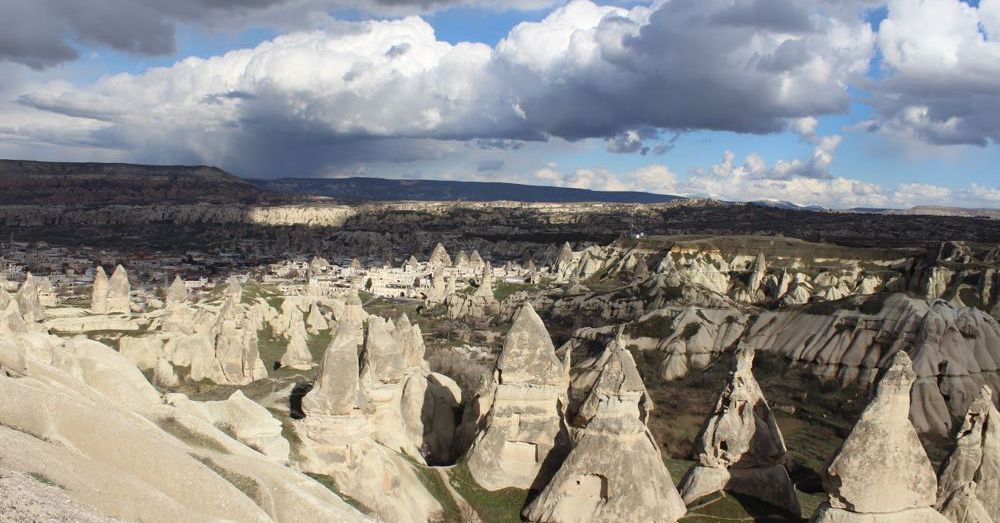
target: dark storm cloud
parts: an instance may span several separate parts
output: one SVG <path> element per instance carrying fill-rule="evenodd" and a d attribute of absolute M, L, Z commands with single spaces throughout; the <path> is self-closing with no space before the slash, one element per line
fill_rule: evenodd
<path fill-rule="evenodd" d="M 818 18 L 794 36 L 746 18 L 739 22 L 716 19 L 732 8 L 732 0 L 670 0 L 651 12 L 646 8 L 623 10 L 575 0 L 540 22 L 519 25 L 496 49 L 480 44 L 450 45 L 436 40 L 431 26 L 417 18 L 355 24 L 352 31 L 293 33 L 252 50 L 133 75 L 104 79 L 87 89 L 57 87 L 22 95 L 20 104 L 56 114 L 98 120 L 110 144 L 131 143 L 136 155 L 163 154 L 163 150 L 196 151 L 208 163 L 223 164 L 257 176 L 281 176 L 293 170 L 300 174 L 371 161 L 400 162 L 443 159 L 457 149 L 512 150 L 531 140 L 605 138 L 612 152 L 664 153 L 672 143 L 661 138 L 699 128 L 763 134 L 783 130 L 789 119 L 845 111 L 850 101 L 846 86 L 865 71 L 872 51 L 872 35 L 867 23 L 854 16 Z M 752 8 L 773 8 L 774 2 L 741 0 Z"/>
<path fill-rule="evenodd" d="M 110 48 L 120 51 L 144 55 L 170 55 L 176 50 L 176 24 L 186 23 L 211 27 L 239 28 L 247 25 L 284 27 L 297 26 L 296 19 L 303 23 L 312 16 L 339 8 L 352 9 L 367 13 L 393 15 L 422 12 L 478 0 L 1 0 L 0 17 L 4 26 L 0 34 L 0 59 L 23 64 L 35 69 L 42 69 L 79 58 L 73 46 L 79 44 Z M 532 5 L 531 0 L 484 3 L 499 8 Z"/>
<path fill-rule="evenodd" d="M 796 33 L 807 32 L 813 29 L 807 7 L 808 3 L 789 0 L 754 0 L 747 2 L 739 2 L 734 4 L 729 8 L 716 13 L 712 17 L 713 21 L 719 24 L 759 28 L 781 32 Z"/>

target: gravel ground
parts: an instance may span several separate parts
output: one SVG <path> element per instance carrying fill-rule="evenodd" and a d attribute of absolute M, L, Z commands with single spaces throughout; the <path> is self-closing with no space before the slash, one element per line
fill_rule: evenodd
<path fill-rule="evenodd" d="M 67 522 L 90 523 L 111 523 L 119 520 L 100 515 L 68 495 L 58 486 L 48 483 L 44 479 L 0 468 L 0 523 L 60 523 Z"/>

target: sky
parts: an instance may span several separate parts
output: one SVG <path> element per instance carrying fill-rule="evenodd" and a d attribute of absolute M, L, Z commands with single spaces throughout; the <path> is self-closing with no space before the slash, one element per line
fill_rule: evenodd
<path fill-rule="evenodd" d="M 513 182 L 606 190 L 634 190 L 744 201 L 770 199 L 835 208 L 940 205 L 1000 209 L 1000 0 L 171 0 L 0 0 L 0 158 L 217 165 L 236 175 L 255 178 L 364 176 Z"/>

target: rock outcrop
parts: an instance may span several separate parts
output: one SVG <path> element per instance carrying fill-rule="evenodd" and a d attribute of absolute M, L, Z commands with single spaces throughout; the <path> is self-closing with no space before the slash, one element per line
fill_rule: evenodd
<path fill-rule="evenodd" d="M 108 302 L 107 304 L 109 282 L 103 267 L 99 266 L 96 269 L 92 289 L 90 311 L 95 314 L 105 314 L 108 310 Z"/>
<path fill-rule="evenodd" d="M 1000 414 L 992 402 L 992 394 L 989 387 L 983 387 L 978 398 L 972 403 L 956 436 L 956 447 L 942 465 L 938 481 L 937 502 L 936 508 L 953 523 L 994 523 L 1000 520 L 1000 445 Z"/>
<path fill-rule="evenodd" d="M 15 296 L 21 318 L 28 323 L 37 323 L 45 320 L 47 316 L 39 298 L 39 291 L 36 280 L 29 272 Z"/>
<path fill-rule="evenodd" d="M 485 319 L 500 313 L 500 304 L 494 295 L 492 267 L 488 262 L 482 265 L 482 271 L 479 285 L 475 291 L 469 295 L 451 294 L 446 301 L 449 317 L 454 319 L 463 318 L 472 318 Z"/>
<path fill-rule="evenodd" d="M 821 505 L 813 519 L 817 523 L 947 522 L 946 518 L 935 510 L 937 482 L 932 466 L 909 419 L 911 389 L 916 378 L 910 359 L 905 352 L 900 351 L 895 354 L 877 382 L 872 399 L 824 472 L 823 484 L 830 500 Z"/>
<path fill-rule="evenodd" d="M 251 441 L 263 435 L 280 445 L 280 426 L 262 408 L 238 396 L 205 408 L 219 413 L 212 422 L 195 413 L 204 406 L 188 401 L 189 409 L 167 405 L 134 366 L 110 347 L 81 337 L 65 342 L 52 335 L 0 336 L 0 362 L 7 372 L 0 373 L 0 444 L 5 468 L 46 480 L 75 502 L 117 521 L 147 521 L 153 523 L 170 523 L 178 521 L 314 522 L 331 521 L 357 522 L 372 521 L 316 481 L 258 452 L 226 433 Z M 25 365 L 11 365 L 12 354 Z"/>
<path fill-rule="evenodd" d="M 372 428 L 365 413 L 369 401 L 362 386 L 358 353 L 358 338 L 353 329 L 340 329 L 327 349 L 313 387 L 302 399 L 303 419 L 295 420 L 295 428 L 303 443 L 301 451 L 305 456 L 299 464 L 305 471 L 332 476 L 340 490 L 370 507 L 384 520 L 411 523 L 425 522 L 441 511 L 441 506 L 423 486 L 412 464 L 405 458 L 377 442 L 372 436 Z"/>
<path fill-rule="evenodd" d="M 289 331 L 287 348 L 280 360 L 281 367 L 286 367 L 301 370 L 307 370 L 315 366 L 308 345 L 308 334 L 300 311 L 296 322 L 293 323 Z"/>
<path fill-rule="evenodd" d="M 217 367 L 211 366 L 220 373 L 211 372 L 210 378 L 217 383 L 224 383 L 242 385 L 267 377 L 267 373 L 259 354 L 257 333 L 247 318 L 241 305 L 230 296 L 223 305 L 213 327 L 214 339 L 214 354 Z"/>
<path fill-rule="evenodd" d="M 622 348 L 620 340 L 615 340 L 605 350 L 603 367 L 578 417 L 586 421 L 578 436 L 576 444 L 551 480 L 537 497 L 524 510 L 525 519 L 538 523 L 611 522 L 627 521 L 647 523 L 658 522 L 670 523 L 685 515 L 686 509 L 664 464 L 659 448 L 644 421 L 649 397 L 630 353 Z"/>
<path fill-rule="evenodd" d="M 697 463 L 688 470 L 681 482 L 680 489 L 685 503 L 689 505 L 703 496 L 723 490 L 758 498 L 797 516 L 801 511 L 794 487 L 782 463 L 786 453 L 783 437 L 769 406 L 752 372 L 754 350 L 747 346 L 741 346 L 735 353 L 735 367 L 712 412 L 706 420 L 696 441 Z"/>
<path fill-rule="evenodd" d="M 175 277 L 171 284 L 166 291 L 166 306 L 168 307 L 188 302 L 188 291 L 183 281 L 179 276 L 175 276 Z"/>
<path fill-rule="evenodd" d="M 107 297 L 107 312 L 127 315 L 131 315 L 131 303 L 130 298 L 131 288 L 126 270 L 119 264 L 108 280 Z"/>
<path fill-rule="evenodd" d="M 528 302 L 519 311 L 507 336 L 493 375 L 493 395 L 484 426 L 467 454 L 468 467 L 476 481 L 490 491 L 508 487 L 526 488 L 543 486 L 560 464 L 568 448 L 568 430 L 564 419 L 568 380 L 569 363 L 558 360 L 546 327 Z"/>
<path fill-rule="evenodd" d="M 913 392 L 912 420 L 920 433 L 950 434 L 952 419 L 961 418 L 984 384 L 1000 391 L 1000 356 L 995 349 L 1000 346 L 1000 323 L 984 311 L 968 307 L 958 307 L 940 300 L 929 302 L 899 292 L 861 303 L 858 311 L 846 306 L 829 314 L 813 314 L 808 311 L 765 311 L 750 325 L 745 340 L 756 349 L 778 352 L 796 364 L 810 369 L 822 379 L 846 385 L 858 383 L 864 386 L 870 383 L 885 355 L 901 350 L 910 353 L 917 376 Z"/>
<path fill-rule="evenodd" d="M 428 262 L 428 266 L 433 269 L 446 268 L 453 266 L 451 258 L 443 246 L 440 242 L 436 244 Z"/>

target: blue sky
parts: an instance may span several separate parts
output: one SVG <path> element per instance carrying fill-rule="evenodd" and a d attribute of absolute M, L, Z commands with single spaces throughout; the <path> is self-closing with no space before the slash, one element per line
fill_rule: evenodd
<path fill-rule="evenodd" d="M 51 38 L 72 50 L 61 55 L 18 55 L 17 34 L 9 51 L 0 40 L 0 105 L 8 124 L 0 129 L 0 156 L 47 159 L 211 163 L 251 177 L 364 175 L 460 179 L 492 179 L 583 187 L 716 195 L 729 199 L 775 198 L 834 207 L 867 206 L 903 207 L 924 204 L 1000 207 L 999 137 L 1000 83 L 981 78 L 993 67 L 1000 79 L 1000 28 L 1000 1 L 929 0 L 917 11 L 905 0 L 880 5 L 858 0 L 835 7 L 818 0 L 790 4 L 785 0 L 710 0 L 694 8 L 674 2 L 604 4 L 587 0 L 494 2 L 487 8 L 473 0 L 442 9 L 404 2 L 388 11 L 374 0 L 295 0 L 312 8 L 307 18 L 278 0 L 265 12 L 241 6 L 235 15 L 188 0 L 186 10 L 144 10 L 160 40 L 138 33 L 132 42 L 92 35 L 70 13 L 52 12 L 76 32 L 45 28 L 22 37 L 28 40 L 51 30 Z M 943 58 L 923 45 L 933 41 L 957 55 Z M 694 29 L 683 17 L 716 24 Z M 945 60 L 936 78 L 934 60 Z M 191 66 L 189 57 L 209 60 Z M 119 0 L 100 0 L 112 9 Z"/>

